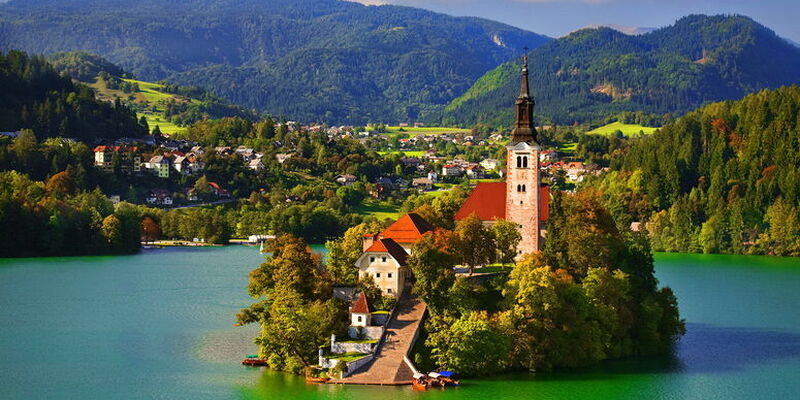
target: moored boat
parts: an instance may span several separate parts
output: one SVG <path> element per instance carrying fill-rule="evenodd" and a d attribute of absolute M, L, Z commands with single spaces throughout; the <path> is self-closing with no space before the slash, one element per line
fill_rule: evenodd
<path fill-rule="evenodd" d="M 417 390 L 423 391 L 427 390 L 430 385 L 426 375 L 419 373 L 414 373 L 412 381 L 412 389 Z"/>
<path fill-rule="evenodd" d="M 445 382 L 439 378 L 442 376 L 438 373 L 434 372 L 430 372 L 428 375 L 428 379 L 427 380 L 430 386 L 443 387 L 441 388 L 445 387 Z"/>
<path fill-rule="evenodd" d="M 243 359 L 242 364 L 248 366 L 266 366 L 267 364 L 267 360 L 265 359 L 258 358 L 258 355 L 249 355 Z"/>
<path fill-rule="evenodd" d="M 454 378 L 455 374 L 453 372 L 449 371 L 441 371 L 437 374 L 439 375 L 438 379 L 446 384 L 446 385 L 457 386 L 459 385 L 459 381 L 455 379 Z"/>
<path fill-rule="evenodd" d="M 322 384 L 327 382 L 331 379 L 327 377 L 320 377 L 306 376 L 305 379 L 306 383 L 313 384 Z"/>

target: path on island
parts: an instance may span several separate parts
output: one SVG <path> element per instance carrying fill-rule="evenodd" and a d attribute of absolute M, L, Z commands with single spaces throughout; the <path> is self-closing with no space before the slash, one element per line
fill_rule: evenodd
<path fill-rule="evenodd" d="M 375 359 L 348 377 L 329 381 L 334 384 L 390 385 L 405 385 L 411 383 L 413 373 L 404 360 L 413 345 L 414 337 L 426 309 L 426 304 L 415 296 L 404 295 L 398 303 L 395 315 L 389 322 L 382 342 L 376 353 Z"/>

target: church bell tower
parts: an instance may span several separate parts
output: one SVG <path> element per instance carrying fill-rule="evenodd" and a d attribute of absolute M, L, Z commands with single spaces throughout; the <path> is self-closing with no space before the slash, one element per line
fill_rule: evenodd
<path fill-rule="evenodd" d="M 533 123 L 533 112 L 535 103 L 530 94 L 528 76 L 527 55 L 523 60 L 521 89 L 515 104 L 516 114 L 516 119 L 512 133 L 511 141 L 507 144 L 506 213 L 506 220 L 516 223 L 519 227 L 522 239 L 518 247 L 518 255 L 539 251 L 542 243 L 540 213 L 540 166 L 539 155 L 542 149 L 537 141 L 537 133 Z"/>

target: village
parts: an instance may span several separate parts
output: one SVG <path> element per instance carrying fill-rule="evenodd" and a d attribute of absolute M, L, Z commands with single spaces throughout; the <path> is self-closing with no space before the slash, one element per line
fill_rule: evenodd
<path fill-rule="evenodd" d="M 209 147 L 197 142 L 164 138 L 157 140 L 151 136 L 145 139 L 123 138 L 110 143 L 98 145 L 93 148 L 95 167 L 105 172 L 132 176 L 157 178 L 139 198 L 124 198 L 125 194 L 110 195 L 112 202 L 126 201 L 166 208 L 219 201 L 233 201 L 230 191 L 222 182 L 208 182 L 196 188 L 192 181 L 204 176 L 208 156 L 238 159 L 242 168 L 255 176 L 267 169 L 271 158 L 280 166 L 290 160 L 297 150 L 286 144 L 279 148 L 285 151 L 266 154 L 244 146 L 223 146 Z M 472 135 L 464 133 L 421 135 L 399 140 L 399 147 L 393 149 L 388 136 L 374 131 L 357 132 L 353 127 L 340 127 L 302 126 L 289 121 L 289 130 L 299 132 L 324 132 L 331 141 L 353 138 L 389 153 L 402 155 L 398 161 L 401 167 L 395 174 L 382 176 L 365 181 L 365 177 L 352 174 L 342 174 L 335 177 L 335 182 L 342 186 L 351 186 L 357 182 L 369 184 L 369 195 L 376 199 L 382 199 L 391 194 L 423 193 L 447 189 L 460 182 L 498 181 L 505 178 L 506 172 L 502 161 L 494 158 L 484 158 L 472 161 L 461 155 L 449 157 L 436 150 L 435 145 L 456 145 L 460 149 L 472 147 L 489 150 L 508 138 L 497 132 L 484 140 L 478 140 Z M 565 157 L 555 149 L 546 149 L 539 154 L 543 176 L 550 179 L 560 177 L 567 182 L 580 183 L 587 175 L 598 175 L 608 169 L 594 164 L 587 164 L 570 156 Z M 190 182 L 180 189 L 166 182 Z"/>

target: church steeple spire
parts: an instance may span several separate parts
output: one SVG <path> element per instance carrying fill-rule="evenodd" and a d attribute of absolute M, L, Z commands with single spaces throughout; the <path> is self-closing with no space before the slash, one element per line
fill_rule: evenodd
<path fill-rule="evenodd" d="M 522 81 L 519 95 L 515 103 L 516 113 L 516 119 L 513 131 L 510 145 L 514 145 L 521 142 L 525 142 L 532 145 L 537 144 L 536 139 L 536 131 L 533 122 L 533 113 L 535 102 L 531 96 L 529 89 L 527 55 L 523 57 Z"/>

